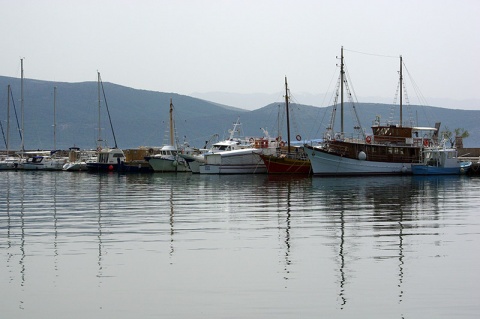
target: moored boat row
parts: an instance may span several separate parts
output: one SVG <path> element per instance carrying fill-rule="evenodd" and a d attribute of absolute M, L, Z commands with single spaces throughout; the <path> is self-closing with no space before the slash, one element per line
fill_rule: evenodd
<path fill-rule="evenodd" d="M 4 156 L 0 158 L 0 170 L 18 169 L 29 170 L 40 170 L 146 172 L 189 172 L 203 174 L 286 174 L 327 176 L 420 174 L 424 175 L 453 174 L 466 173 L 473 164 L 459 158 L 455 147 L 447 148 L 442 136 L 439 143 L 439 122 L 434 127 L 421 127 L 417 125 L 405 125 L 402 116 L 403 60 L 400 56 L 399 86 L 400 90 L 400 120 L 396 123 L 391 120 L 383 124 L 377 115 L 369 135 L 361 126 L 354 103 L 350 100 L 355 116 L 355 133 L 346 133 L 343 120 L 344 106 L 344 86 L 348 91 L 348 86 L 345 76 L 343 52 L 342 46 L 338 92 L 333 106 L 332 117 L 320 142 L 303 142 L 300 135 L 296 136 L 297 144 L 292 143 L 290 135 L 289 102 L 290 94 L 285 76 L 285 105 L 287 129 L 286 142 L 281 136 L 271 137 L 266 129 L 262 129 L 264 136 L 247 138 L 235 135 L 240 131 L 241 124 L 238 118 L 228 136 L 225 140 L 213 144 L 211 148 L 198 149 L 190 147 L 187 142 L 181 145 L 176 141 L 173 103 L 170 99 L 170 142 L 160 147 L 146 147 L 123 152 L 117 145 L 105 97 L 105 102 L 111 126 L 115 147 L 102 146 L 100 119 L 100 92 L 106 95 L 98 72 L 99 134 L 95 151 L 82 151 L 78 148 L 71 148 L 68 157 L 59 155 L 54 151 L 19 152 L 14 156 L 6 142 L 7 150 Z M 340 98 L 341 124 L 340 130 L 335 131 L 334 127 L 338 98 Z M 7 128 L 7 141 L 10 128 Z"/>

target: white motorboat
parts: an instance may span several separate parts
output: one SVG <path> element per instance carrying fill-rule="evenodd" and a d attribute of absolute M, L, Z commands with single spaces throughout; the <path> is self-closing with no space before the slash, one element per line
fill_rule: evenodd
<path fill-rule="evenodd" d="M 216 153 L 205 154 L 205 160 L 204 164 L 199 165 L 199 172 L 202 174 L 255 174 L 266 173 L 267 171 L 263 161 L 258 154 L 262 153 L 262 149 L 248 148 L 241 149 Z"/>
<path fill-rule="evenodd" d="M 0 158 L 0 170 L 12 170 L 17 169 L 21 167 L 21 161 L 22 161 L 20 157 L 10 156 L 7 156 Z"/>
<path fill-rule="evenodd" d="M 24 154 L 29 155 L 24 163 L 20 165 L 23 170 L 62 170 L 64 165 L 69 159 L 65 157 L 59 157 L 51 156 L 51 151 L 35 151 L 33 152 L 24 152 Z"/>
<path fill-rule="evenodd" d="M 229 152 L 247 149 L 247 152 L 239 153 L 235 153 L 238 155 L 242 154 L 243 158 L 247 154 L 251 154 L 254 148 L 255 139 L 242 137 L 240 118 L 237 118 L 237 121 L 233 123 L 233 129 L 229 130 L 229 136 L 227 139 L 213 143 L 210 148 L 198 150 L 190 154 L 181 154 L 180 156 L 187 160 L 187 161 L 192 173 L 217 174 L 222 171 L 218 165 L 221 165 L 221 155 L 217 156 L 211 156 L 214 154 L 225 154 Z M 240 166 L 242 161 L 244 163 L 250 163 L 256 167 L 259 165 L 253 164 L 259 162 L 257 157 L 254 161 L 250 160 L 248 161 L 244 160 L 238 162 Z M 206 164 L 208 167 L 204 168 Z M 207 158 L 209 159 L 207 164 Z"/>
<path fill-rule="evenodd" d="M 97 156 L 97 151 L 93 150 L 81 150 L 77 147 L 70 148 L 68 163 L 64 163 L 63 170 L 68 171 L 84 171 L 88 170 L 87 163 L 92 163 L 96 162 Z"/>
<path fill-rule="evenodd" d="M 260 138 L 253 138 L 249 139 L 250 147 L 243 147 L 236 149 L 223 151 L 209 152 L 203 155 L 204 163 L 199 165 L 199 172 L 202 174 L 258 174 L 267 173 L 267 169 L 260 155 L 270 155 L 275 153 L 280 144 L 279 139 L 270 137 L 267 130 L 263 129 L 264 137 Z"/>

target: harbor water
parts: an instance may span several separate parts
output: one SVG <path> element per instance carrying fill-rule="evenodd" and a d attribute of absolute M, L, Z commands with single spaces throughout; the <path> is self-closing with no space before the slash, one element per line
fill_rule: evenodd
<path fill-rule="evenodd" d="M 0 171 L 0 306 L 2 318 L 364 318 L 480 318 L 480 312 L 480 178 L 467 176 L 419 177 L 414 176 L 353 178 L 284 177 L 263 175 L 134 174 Z"/>

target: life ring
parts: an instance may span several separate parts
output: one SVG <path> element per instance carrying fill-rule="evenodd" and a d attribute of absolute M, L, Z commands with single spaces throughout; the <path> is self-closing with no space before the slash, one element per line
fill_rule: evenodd
<path fill-rule="evenodd" d="M 102 149 L 102 147 L 100 146 L 97 147 L 97 152 L 100 152 Z"/>
<path fill-rule="evenodd" d="M 252 139 L 251 137 L 249 140 L 250 143 L 253 143 L 254 141 L 253 137 Z"/>
<path fill-rule="evenodd" d="M 281 147 L 284 147 L 285 146 L 285 142 L 283 141 L 281 141 L 280 144 Z"/>
<path fill-rule="evenodd" d="M 279 135 L 276 139 L 277 142 L 282 140 L 282 137 L 280 136 Z"/>
<path fill-rule="evenodd" d="M 366 139 L 366 141 L 369 145 L 371 142 L 371 136 L 367 136 Z"/>
<path fill-rule="evenodd" d="M 301 135 L 296 135 L 296 139 L 297 141 L 301 141 L 302 137 L 301 139 Z"/>
<path fill-rule="evenodd" d="M 424 139 L 423 142 L 423 144 L 426 148 L 429 144 L 429 143 L 428 139 Z"/>

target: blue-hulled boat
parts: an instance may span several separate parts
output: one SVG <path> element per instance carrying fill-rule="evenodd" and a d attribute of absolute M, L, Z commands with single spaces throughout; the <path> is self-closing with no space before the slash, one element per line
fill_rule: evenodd
<path fill-rule="evenodd" d="M 458 157 L 458 153 L 456 148 L 447 148 L 444 141 L 443 145 L 439 146 L 425 148 L 423 152 L 423 162 L 418 164 L 412 164 L 412 174 L 417 175 L 458 175 L 466 173 L 473 163 L 469 161 L 461 161 Z"/>

